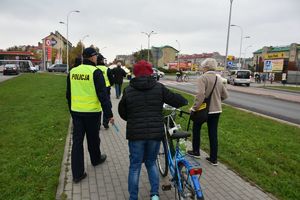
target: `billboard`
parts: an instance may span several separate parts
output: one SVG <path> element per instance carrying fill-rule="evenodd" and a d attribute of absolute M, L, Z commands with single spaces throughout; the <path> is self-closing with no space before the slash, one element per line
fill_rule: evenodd
<path fill-rule="evenodd" d="M 283 68 L 284 59 L 277 59 L 275 60 L 264 60 L 264 66 L 263 71 L 266 72 L 280 72 L 284 69 Z"/>

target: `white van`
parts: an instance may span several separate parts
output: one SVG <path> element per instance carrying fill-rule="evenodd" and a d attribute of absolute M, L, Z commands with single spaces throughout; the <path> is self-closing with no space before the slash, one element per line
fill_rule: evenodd
<path fill-rule="evenodd" d="M 245 84 L 246 86 L 250 86 L 250 79 L 251 71 L 249 70 L 234 70 L 230 71 L 229 79 L 229 83 L 233 85 L 240 85 Z"/>

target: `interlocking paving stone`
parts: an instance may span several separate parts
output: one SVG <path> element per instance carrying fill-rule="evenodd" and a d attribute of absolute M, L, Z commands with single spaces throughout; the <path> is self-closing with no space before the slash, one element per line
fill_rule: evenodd
<path fill-rule="evenodd" d="M 70 163 L 70 145 L 66 144 L 66 149 L 69 153 L 69 158 L 65 161 L 66 172 L 60 172 L 65 174 L 66 181 L 59 185 L 64 186 L 63 190 L 68 199 L 77 200 L 75 199 L 108 200 L 124 200 L 129 199 L 127 177 L 128 175 L 129 161 L 128 143 L 125 136 L 126 123 L 120 118 L 117 112 L 118 100 L 112 96 L 112 99 L 115 122 L 119 128 L 120 132 L 118 133 L 111 127 L 107 130 L 101 127 L 100 133 L 101 141 L 100 152 L 107 154 L 107 160 L 101 165 L 94 167 L 91 165 L 86 141 L 84 143 L 85 168 L 88 176 L 78 184 L 73 184 Z M 240 178 L 237 174 L 221 163 L 216 167 L 209 164 L 204 158 L 208 156 L 205 152 L 201 151 L 201 158 L 199 161 L 203 168 L 203 174 L 200 181 L 202 186 L 203 191 L 206 200 L 241 199 L 274 199 L 274 197 L 265 193 L 258 188 Z M 140 177 L 139 196 L 139 200 L 149 200 L 150 185 L 148 179 L 148 175 L 143 165 Z M 169 191 L 162 191 L 160 188 L 160 200 L 170 200 L 175 199 L 175 189 L 173 188 Z M 160 184 L 169 184 L 169 177 L 164 178 L 160 177 Z M 57 194 L 57 199 L 59 199 L 60 194 Z M 192 145 L 188 143 L 188 148 Z"/>

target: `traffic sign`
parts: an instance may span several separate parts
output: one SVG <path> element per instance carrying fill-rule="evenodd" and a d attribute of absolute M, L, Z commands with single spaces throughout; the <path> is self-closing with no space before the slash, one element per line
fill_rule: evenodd
<path fill-rule="evenodd" d="M 50 39 L 46 39 L 45 42 L 45 46 L 51 46 L 51 40 Z"/>
<path fill-rule="evenodd" d="M 53 37 L 51 40 L 51 45 L 53 46 L 57 44 L 57 42 Z"/>
<path fill-rule="evenodd" d="M 267 72 L 272 72 L 272 60 L 265 60 L 264 63 L 264 70 L 262 71 Z"/>

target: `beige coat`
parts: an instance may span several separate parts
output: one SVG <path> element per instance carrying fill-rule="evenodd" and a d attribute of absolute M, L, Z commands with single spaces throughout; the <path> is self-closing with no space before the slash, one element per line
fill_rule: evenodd
<path fill-rule="evenodd" d="M 208 97 L 214 85 L 216 77 L 216 73 L 213 71 L 209 71 L 200 76 L 200 77 L 197 82 L 198 90 L 196 97 L 195 95 L 195 100 L 194 104 L 192 108 L 194 110 L 198 110 L 204 99 Z M 218 75 L 217 82 L 211 98 L 209 110 L 209 114 L 217 113 L 221 113 L 222 112 L 221 101 L 226 100 L 224 99 L 228 98 L 228 94 L 227 90 L 225 86 L 222 82 L 222 80 Z"/>

